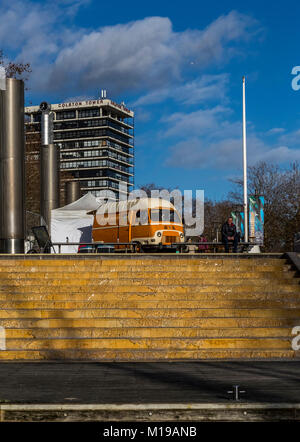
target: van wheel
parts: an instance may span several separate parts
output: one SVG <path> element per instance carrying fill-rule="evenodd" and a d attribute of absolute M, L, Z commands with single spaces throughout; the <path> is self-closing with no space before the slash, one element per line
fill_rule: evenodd
<path fill-rule="evenodd" d="M 36 249 L 31 249 L 27 251 L 27 254 L 37 254 L 38 253 Z"/>
<path fill-rule="evenodd" d="M 141 253 L 143 252 L 141 243 L 136 241 L 132 243 L 135 244 L 135 249 L 136 253 Z"/>

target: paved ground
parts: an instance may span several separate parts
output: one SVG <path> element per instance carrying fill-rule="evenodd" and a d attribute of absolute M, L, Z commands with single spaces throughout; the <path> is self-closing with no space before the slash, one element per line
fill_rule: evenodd
<path fill-rule="evenodd" d="M 129 363 L 70 363 L 51 362 L 27 363 L 0 363 L 0 402 L 53 404 L 62 403 L 76 404 L 141 403 L 227 403 L 229 396 L 226 392 L 234 384 L 238 384 L 246 391 L 243 402 L 300 403 L 300 361 L 260 362 L 253 362 L 177 362 Z"/>

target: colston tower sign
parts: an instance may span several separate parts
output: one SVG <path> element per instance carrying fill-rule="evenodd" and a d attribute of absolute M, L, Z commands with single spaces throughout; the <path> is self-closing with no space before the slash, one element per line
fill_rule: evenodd
<path fill-rule="evenodd" d="M 81 100 L 69 102 L 60 103 L 56 104 L 51 104 L 51 110 L 53 111 L 72 108 L 83 108 L 95 106 L 109 106 L 117 109 L 120 111 L 127 113 L 131 117 L 133 117 L 133 112 L 129 109 L 123 104 L 119 104 L 109 99 L 95 99 L 91 100 Z M 32 106 L 25 109 L 25 113 L 29 113 L 34 111 L 39 111 L 39 106 Z"/>
<path fill-rule="evenodd" d="M 121 104 L 115 103 L 114 101 L 110 100 L 105 100 L 100 99 L 96 100 L 87 100 L 72 102 L 60 103 L 56 105 L 58 108 L 80 107 L 82 107 L 109 104 L 117 108 L 126 112 L 131 113 L 131 111 L 123 105 Z M 55 105 L 52 105 L 52 107 L 55 107 Z M 109 102 L 109 103 L 106 102 L 110 101 Z"/>

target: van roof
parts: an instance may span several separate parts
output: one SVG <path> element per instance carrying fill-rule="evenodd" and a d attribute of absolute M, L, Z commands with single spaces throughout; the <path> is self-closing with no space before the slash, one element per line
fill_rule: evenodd
<path fill-rule="evenodd" d="M 175 209 L 174 205 L 170 201 L 159 198 L 136 198 L 117 202 L 110 202 L 102 205 L 97 209 L 96 213 L 105 213 L 126 212 L 132 210 L 144 210 L 158 208 L 168 208 Z"/>

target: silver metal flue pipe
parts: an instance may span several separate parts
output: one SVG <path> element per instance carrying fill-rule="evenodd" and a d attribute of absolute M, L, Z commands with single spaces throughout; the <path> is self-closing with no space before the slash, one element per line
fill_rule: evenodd
<path fill-rule="evenodd" d="M 79 199 L 81 195 L 79 194 L 81 193 L 80 188 L 80 182 L 78 181 L 70 181 L 66 182 L 66 187 L 65 192 L 66 190 L 66 204 L 69 204 Z"/>
<path fill-rule="evenodd" d="M 40 157 L 41 179 L 41 214 L 47 225 L 49 233 L 51 229 L 51 210 L 59 208 L 59 170 L 60 150 L 53 142 L 53 116 L 49 103 L 44 102 L 39 105 L 42 112 L 41 123 L 41 148 Z"/>
<path fill-rule="evenodd" d="M 0 252 L 13 254 L 20 253 L 24 253 L 25 223 L 25 151 L 24 128 L 24 81 L 10 78 L 5 78 L 1 80 L 0 89 Z"/>

